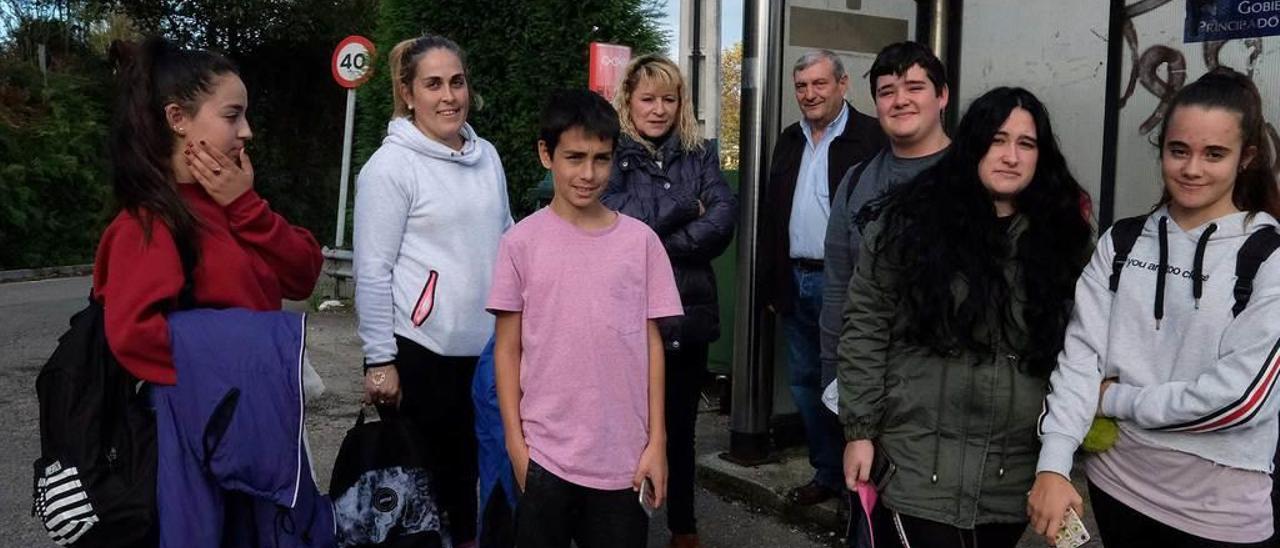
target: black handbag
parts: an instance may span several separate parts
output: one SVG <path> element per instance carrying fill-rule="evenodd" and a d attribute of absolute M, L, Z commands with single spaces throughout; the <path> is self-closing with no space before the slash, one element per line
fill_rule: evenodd
<path fill-rule="evenodd" d="M 365 422 L 365 412 L 362 407 L 354 427 L 348 430 L 336 459 L 330 483 L 330 497 L 333 502 L 338 545 L 343 547 L 416 548 L 448 548 L 451 544 L 433 493 L 433 485 L 422 450 L 421 436 L 408 420 L 389 409 L 380 409 L 381 421 Z"/>

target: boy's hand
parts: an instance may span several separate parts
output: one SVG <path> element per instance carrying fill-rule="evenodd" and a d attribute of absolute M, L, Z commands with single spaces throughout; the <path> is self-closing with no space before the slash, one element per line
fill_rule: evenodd
<path fill-rule="evenodd" d="M 667 478 L 668 470 L 666 456 L 666 448 L 664 443 L 651 443 L 647 445 L 640 458 L 636 473 L 633 479 L 633 489 L 638 493 L 643 487 L 643 481 L 646 477 L 651 481 L 654 488 L 654 498 L 653 502 L 654 508 L 661 507 L 665 501 L 667 489 Z"/>
<path fill-rule="evenodd" d="M 511 461 L 514 475 L 519 489 L 521 493 L 525 493 L 529 464 L 530 460 L 527 446 L 523 446 L 514 449 L 508 448 L 509 457 Z"/>

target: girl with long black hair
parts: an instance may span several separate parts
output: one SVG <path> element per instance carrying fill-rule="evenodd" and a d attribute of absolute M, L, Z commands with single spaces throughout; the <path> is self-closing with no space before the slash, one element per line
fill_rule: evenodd
<path fill-rule="evenodd" d="M 876 537 L 890 545 L 943 547 L 976 546 L 1013 548 L 1026 527 L 1025 494 L 1032 484 L 1038 445 L 1034 428 L 1070 309 L 1071 290 L 1091 246 L 1091 228 L 1080 208 L 1083 191 L 1069 171 L 1055 139 L 1045 106 L 1024 88 L 995 88 L 974 101 L 960 122 L 951 147 L 936 165 L 862 211 L 865 241 L 850 286 L 839 350 L 840 411 L 847 441 L 844 463 L 847 485 L 874 480 L 882 490 L 883 511 L 875 518 Z"/>

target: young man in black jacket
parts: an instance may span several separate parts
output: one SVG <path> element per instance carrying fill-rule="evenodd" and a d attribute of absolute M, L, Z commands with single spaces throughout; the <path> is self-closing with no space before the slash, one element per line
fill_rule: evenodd
<path fill-rule="evenodd" d="M 768 305 L 782 317 L 786 339 L 791 391 L 805 427 L 807 444 L 815 474 L 810 482 L 791 491 L 792 501 L 805 505 L 817 504 L 842 491 L 844 483 L 841 467 L 842 442 L 837 419 L 821 406 L 821 370 L 818 322 L 823 294 L 823 246 L 831 205 L 838 181 L 850 167 L 871 157 L 885 145 L 885 138 L 876 119 L 858 112 L 845 99 L 849 78 L 839 57 L 829 50 L 815 50 L 802 55 L 793 68 L 795 94 L 804 118 L 783 130 L 775 147 L 766 196 L 768 201 L 763 222 L 762 255 L 769 265 L 764 277 Z"/>

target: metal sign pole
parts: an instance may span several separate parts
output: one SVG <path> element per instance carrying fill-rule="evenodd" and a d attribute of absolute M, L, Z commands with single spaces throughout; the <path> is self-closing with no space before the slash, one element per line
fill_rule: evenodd
<path fill-rule="evenodd" d="M 339 194 L 339 202 L 337 210 L 337 220 L 335 244 L 335 248 L 342 248 L 345 240 L 346 215 L 353 135 L 354 115 L 356 99 L 356 90 L 348 87 L 347 94 L 342 159 Z"/>

